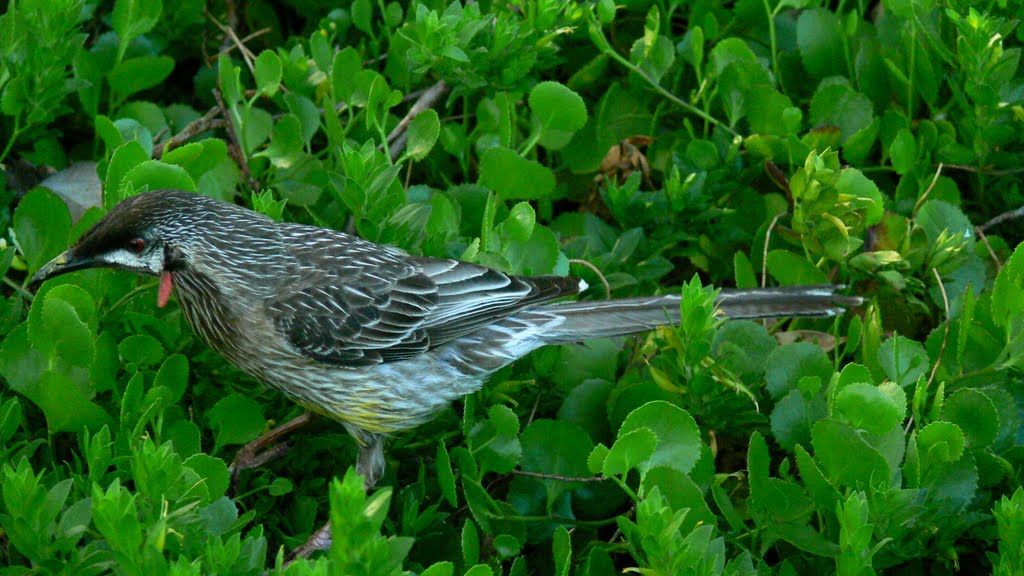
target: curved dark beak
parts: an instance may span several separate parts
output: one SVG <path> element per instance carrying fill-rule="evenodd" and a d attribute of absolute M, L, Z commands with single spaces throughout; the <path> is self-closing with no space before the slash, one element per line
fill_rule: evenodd
<path fill-rule="evenodd" d="M 56 257 L 39 269 L 33 276 L 29 284 L 30 287 L 34 287 L 51 278 L 75 271 L 96 266 L 100 263 L 92 258 L 76 258 L 73 253 L 75 250 L 71 249 Z"/>

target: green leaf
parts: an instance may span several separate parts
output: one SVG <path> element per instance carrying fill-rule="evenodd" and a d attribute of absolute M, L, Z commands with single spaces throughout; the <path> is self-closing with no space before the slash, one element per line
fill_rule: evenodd
<path fill-rule="evenodd" d="M 244 109 L 241 115 L 240 125 L 243 136 L 243 141 L 246 153 L 251 153 L 259 146 L 263 144 L 271 133 L 274 124 L 273 118 L 269 112 L 259 108 L 254 107 Z"/>
<path fill-rule="evenodd" d="M 801 478 L 808 492 L 812 498 L 819 513 L 828 514 L 835 510 L 835 506 L 841 499 L 840 493 L 830 481 L 824 477 L 817 464 L 804 447 L 797 445 L 795 449 L 795 458 Z"/>
<path fill-rule="evenodd" d="M 230 486 L 231 476 L 229 470 L 224 461 L 219 458 L 200 453 L 191 456 L 183 462 L 183 466 L 191 469 L 198 475 L 207 488 L 208 495 L 207 502 L 212 502 L 222 498 Z"/>
<path fill-rule="evenodd" d="M 218 401 L 216 405 L 207 412 L 207 417 L 214 431 L 217 449 L 230 444 L 243 444 L 257 438 L 265 428 L 265 420 L 263 416 L 263 406 L 257 402 L 245 396 L 235 393 L 229 395 Z"/>
<path fill-rule="evenodd" d="M 154 338 L 144 334 L 136 334 L 127 337 L 119 344 L 119 351 L 122 361 L 133 363 L 140 367 L 145 367 L 154 365 L 160 362 L 164 357 L 164 347 Z"/>
<path fill-rule="evenodd" d="M 888 463 L 878 451 L 867 443 L 855 430 L 845 423 L 826 418 L 818 422 L 812 429 L 812 442 L 816 459 L 829 477 L 838 484 L 858 489 L 865 489 L 876 486 L 888 486 L 891 474 Z"/>
<path fill-rule="evenodd" d="M 513 558 L 521 553 L 522 545 L 518 539 L 509 534 L 500 534 L 493 539 L 492 545 L 500 558 L 505 559 Z"/>
<path fill-rule="evenodd" d="M 65 301 L 55 297 L 47 297 L 43 303 L 42 312 L 42 319 L 49 337 L 50 344 L 58 356 L 73 366 L 88 367 L 92 362 L 95 352 L 94 338 L 89 328 L 80 318 L 74 307 Z"/>
<path fill-rule="evenodd" d="M 753 288 L 757 286 L 756 277 L 751 263 L 745 252 L 737 251 L 734 255 L 734 275 L 737 288 Z"/>
<path fill-rule="evenodd" d="M 555 179 L 550 169 L 534 161 L 525 159 L 509 148 L 490 148 L 481 158 L 479 183 L 496 192 L 502 200 L 532 200 L 548 198 L 555 188 Z"/>
<path fill-rule="evenodd" d="M 162 10 L 162 0 L 116 0 L 112 14 L 112 24 L 118 38 L 118 56 L 116 60 L 120 61 L 128 47 L 134 39 L 150 30 L 158 23 Z"/>
<path fill-rule="evenodd" d="M 41 188 L 36 188 L 24 196 L 15 211 L 13 219 L 13 227 L 16 238 L 28 265 L 28 272 L 33 273 L 67 248 L 68 236 L 71 226 L 71 218 L 67 207 L 63 200 L 51 191 Z"/>
<path fill-rule="evenodd" d="M 126 174 L 136 166 L 148 160 L 149 156 L 139 142 L 133 140 L 124 143 L 115 150 L 108 165 L 106 178 L 104 186 L 104 208 L 108 211 L 124 199 L 123 188 Z"/>
<path fill-rule="evenodd" d="M 921 344 L 902 336 L 896 335 L 882 343 L 878 355 L 879 361 L 887 376 L 902 387 L 906 387 L 916 383 L 917 379 L 929 369 L 929 361 L 928 356 Z"/>
<path fill-rule="evenodd" d="M 461 537 L 461 545 L 464 565 L 474 565 L 479 562 L 480 552 L 480 544 L 478 531 L 472 520 L 467 519 L 463 526 Z"/>
<path fill-rule="evenodd" d="M 839 75 L 845 73 L 843 43 L 843 37 L 838 16 L 833 12 L 823 8 L 814 8 L 802 12 L 797 22 L 796 33 L 800 54 L 804 67 L 814 78 L 823 78 L 834 75 Z"/>
<path fill-rule="evenodd" d="M 281 59 L 274 50 L 264 50 L 259 55 L 256 60 L 254 67 L 254 75 L 258 92 L 267 96 L 272 96 L 276 94 L 279 88 L 282 77 L 282 66 Z"/>
<path fill-rule="evenodd" d="M 843 388 L 839 393 L 836 399 L 836 404 L 839 410 L 854 428 L 865 430 L 873 434 L 880 435 L 890 431 L 894 427 L 902 421 L 902 416 L 894 401 L 879 388 L 869 383 L 857 382 Z"/>
<path fill-rule="evenodd" d="M 154 381 L 154 387 L 163 387 L 167 389 L 170 394 L 168 401 L 169 404 L 177 403 L 183 396 L 187 388 L 189 373 L 189 364 L 187 358 L 181 354 L 173 354 L 165 360 L 158 371 Z"/>
<path fill-rule="evenodd" d="M 522 457 L 522 448 L 518 438 L 519 428 L 519 419 L 512 410 L 502 404 L 489 407 L 487 420 L 476 422 L 469 434 L 469 444 L 480 468 L 480 477 L 489 472 L 507 473 L 514 469 Z"/>
<path fill-rule="evenodd" d="M 903 175 L 912 171 L 916 160 L 917 152 L 916 142 L 912 133 L 908 130 L 904 128 L 899 130 L 889 147 L 889 154 L 894 168 L 898 174 Z"/>
<path fill-rule="evenodd" d="M 136 93 L 161 84 L 172 72 L 175 66 L 175 61 L 167 56 L 142 56 L 120 62 L 108 75 L 108 80 L 114 93 L 122 100 Z"/>
<path fill-rule="evenodd" d="M 111 423 L 110 416 L 99 406 L 86 397 L 81 388 L 66 375 L 53 372 L 45 372 L 33 388 L 23 393 L 41 408 L 46 416 L 48 426 L 51 432 L 77 432 L 85 428 L 96 429 Z"/>
<path fill-rule="evenodd" d="M 933 460 L 941 462 L 955 462 L 962 456 L 965 446 L 964 434 L 956 424 L 944 421 L 937 421 L 929 424 L 916 432 L 917 443 L 921 452 Z"/>
<path fill-rule="evenodd" d="M 521 467 L 524 471 L 567 477 L 588 477 L 587 458 L 593 448 L 593 444 L 588 435 L 579 427 L 568 422 L 541 419 L 536 421 L 526 428 L 520 436 L 520 442 L 523 452 Z M 572 483 L 550 479 L 537 479 L 543 484 L 547 498 L 548 510 L 563 493 L 575 487 Z"/>
<path fill-rule="evenodd" d="M 443 442 L 439 442 L 437 451 L 436 462 L 436 467 L 438 484 L 444 497 L 452 507 L 458 506 L 455 479 L 451 465 L 451 461 L 447 450 Z"/>
<path fill-rule="evenodd" d="M 992 314 L 993 322 L 1000 326 L 1010 326 L 1012 319 L 1024 317 L 1024 245 L 1018 245 L 1009 259 L 997 275 L 992 292 Z"/>
<path fill-rule="evenodd" d="M 145 160 L 128 171 L 124 176 L 122 186 L 129 183 L 136 192 L 141 192 L 144 188 L 149 190 L 168 189 L 178 189 L 196 193 L 196 185 L 185 169 L 179 166 L 155 160 Z"/>
<path fill-rule="evenodd" d="M 552 544 L 555 568 L 554 576 L 569 576 L 569 572 L 571 567 L 571 558 L 572 554 L 571 545 L 571 541 L 569 533 L 564 526 L 558 526 L 555 530 L 552 540 Z"/>
<path fill-rule="evenodd" d="M 810 442 L 811 438 L 811 427 L 816 421 L 825 415 L 824 403 L 819 401 L 811 403 L 799 389 L 793 389 L 776 402 L 770 417 L 772 434 L 781 447 L 792 451 L 796 446 Z"/>
<path fill-rule="evenodd" d="M 805 377 L 817 377 L 822 384 L 828 383 L 833 373 L 832 363 L 821 348 L 806 342 L 799 342 L 776 348 L 769 356 L 767 360 L 766 378 L 767 388 L 772 397 L 776 399 L 780 398 L 791 390 L 796 389 L 800 380 Z"/>
<path fill-rule="evenodd" d="M 421 573 L 420 576 L 452 576 L 454 572 L 454 565 L 448 561 L 438 562 L 432 565 Z"/>
<path fill-rule="evenodd" d="M 527 202 L 518 202 L 510 212 L 508 218 L 501 226 L 502 234 L 509 240 L 516 242 L 526 242 L 533 234 L 536 217 L 532 206 Z"/>
<path fill-rule="evenodd" d="M 601 473 L 606 476 L 623 475 L 635 468 L 646 467 L 658 444 L 658 438 L 650 428 L 643 428 L 635 429 L 619 436 L 604 458 Z M 591 459 L 595 456 L 591 454 Z"/>
<path fill-rule="evenodd" d="M 646 404 L 632 411 L 626 418 L 619 430 L 618 438 L 637 430 L 645 429 L 654 433 L 657 439 L 657 447 L 650 459 L 640 463 L 639 470 L 646 473 L 650 468 L 660 466 L 673 468 L 684 474 L 690 473 L 700 456 L 701 441 L 700 432 L 695 421 L 686 411 L 672 404 L 662 401 L 654 401 Z M 618 440 L 612 449 L 614 453 Z"/>
<path fill-rule="evenodd" d="M 265 150 L 258 152 L 253 156 L 269 158 L 274 166 L 281 169 L 290 169 L 305 156 L 302 128 L 299 118 L 293 114 L 285 114 L 273 127 L 270 144 Z"/>
<path fill-rule="evenodd" d="M 352 21 L 356 28 L 365 33 L 373 35 L 372 21 L 373 13 L 373 3 L 369 0 L 355 0 L 351 6 Z"/>
<path fill-rule="evenodd" d="M 962 431 L 968 447 L 972 449 L 980 449 L 992 444 L 999 432 L 1000 424 L 1000 419 L 994 403 L 985 393 L 973 388 L 965 388 L 957 391 L 944 401 L 943 408 L 943 418 L 958 426 Z"/>
<path fill-rule="evenodd" d="M 569 143 L 575 133 L 585 125 L 587 120 L 587 110 L 583 99 L 574 91 L 558 82 L 547 81 L 536 84 L 529 94 L 528 102 L 532 111 L 540 126 L 540 144 L 549 149 L 556 150 L 563 148 Z"/>
<path fill-rule="evenodd" d="M 407 130 L 408 137 L 407 144 L 407 153 L 413 160 L 420 161 L 426 157 L 437 141 L 440 131 L 440 123 L 436 110 L 428 109 L 417 114 L 410 123 Z"/>
<path fill-rule="evenodd" d="M 804 285 L 827 284 L 828 280 L 826 275 L 805 258 L 785 250 L 773 250 L 768 253 L 767 264 L 768 271 L 774 279 L 782 285 Z"/>
<path fill-rule="evenodd" d="M 853 89 L 845 78 L 837 78 L 824 80 L 816 90 L 811 102 L 810 113 L 810 125 L 815 126 L 831 125 L 840 127 L 841 141 L 845 144 L 856 134 L 869 128 L 874 122 L 874 112 L 872 103 L 867 97 Z"/>
<path fill-rule="evenodd" d="M 609 381 L 598 379 L 590 379 L 582 382 L 569 392 L 558 411 L 558 419 L 575 424 L 586 431 L 594 442 L 604 441 L 610 438 L 610 427 L 608 422 L 607 411 L 608 398 L 613 386 Z"/>
<path fill-rule="evenodd" d="M 652 467 L 644 477 L 641 486 L 641 496 L 647 496 L 656 486 L 664 498 L 669 507 L 674 510 L 689 509 L 681 528 L 682 533 L 687 533 L 699 525 L 717 525 L 717 519 L 710 509 L 705 499 L 702 489 L 688 476 L 673 468 L 661 467 Z"/>
<path fill-rule="evenodd" d="M 351 100 L 357 85 L 356 80 L 362 69 L 362 61 L 355 49 L 351 46 L 347 46 L 335 55 L 331 69 L 331 77 L 334 96 L 337 101 L 352 104 Z"/>

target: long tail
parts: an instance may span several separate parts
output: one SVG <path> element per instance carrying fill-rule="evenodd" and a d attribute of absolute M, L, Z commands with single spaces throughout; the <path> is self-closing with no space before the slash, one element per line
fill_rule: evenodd
<path fill-rule="evenodd" d="M 626 335 L 650 330 L 659 326 L 679 324 L 680 318 L 680 297 L 676 295 L 657 296 L 601 301 L 567 302 L 538 307 L 535 312 L 551 314 L 564 318 L 562 323 L 540 336 L 545 343 L 552 344 Z M 859 306 L 863 300 L 859 297 L 836 294 L 845 287 L 837 285 L 815 285 L 721 291 L 716 305 L 727 317 L 737 319 L 753 319 L 783 317 L 830 317 L 842 313 L 846 307 Z"/>

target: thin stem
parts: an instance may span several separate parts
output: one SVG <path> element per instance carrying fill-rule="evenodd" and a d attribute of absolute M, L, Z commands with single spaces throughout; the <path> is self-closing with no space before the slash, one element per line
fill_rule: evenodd
<path fill-rule="evenodd" d="M 624 480 L 617 476 L 611 476 L 610 479 L 616 483 L 635 503 L 639 503 L 640 499 L 638 495 L 628 486 Z"/>
<path fill-rule="evenodd" d="M 782 2 L 773 10 L 769 6 L 768 0 L 762 0 L 767 16 L 769 29 L 770 43 L 773 70 L 782 93 L 786 93 L 782 78 L 781 70 L 779 65 L 778 56 L 776 29 L 774 18 Z"/>
<path fill-rule="evenodd" d="M 4 276 L 2 281 L 17 292 L 28 301 L 31 303 L 34 297 L 32 293 L 28 292 L 25 287 Z"/>
<path fill-rule="evenodd" d="M 514 470 L 512 474 L 546 480 L 553 480 L 565 482 L 601 482 L 609 480 L 609 478 L 596 476 L 590 477 L 569 477 L 552 474 L 548 474 L 519 470 Z"/>
<path fill-rule="evenodd" d="M 626 68 L 639 76 L 661 95 L 690 113 L 729 132 L 732 136 L 740 136 L 738 132 L 723 122 L 691 104 L 681 99 L 664 88 L 644 71 L 612 49 L 610 45 L 604 46 L 597 45 L 599 49 Z M 595 32 L 603 37 L 604 33 L 596 23 L 592 23 Z"/>
<path fill-rule="evenodd" d="M 20 114 L 16 115 L 15 114 L 14 125 L 11 135 L 4 148 L 2 153 L 0 153 L 0 162 L 3 162 L 9 153 L 18 137 L 20 136 L 21 132 L 20 122 L 21 118 Z"/>
<path fill-rule="evenodd" d="M 117 309 L 126 304 L 144 292 L 151 290 L 157 283 L 149 282 L 134 289 L 126 294 L 106 310 L 104 317 L 107 316 Z"/>
<path fill-rule="evenodd" d="M 491 518 L 507 521 L 525 523 L 538 522 L 566 524 L 576 526 L 597 527 L 601 527 L 613 524 L 617 522 L 618 516 L 602 520 L 582 520 L 571 518 L 552 516 L 507 516 L 495 515 Z"/>

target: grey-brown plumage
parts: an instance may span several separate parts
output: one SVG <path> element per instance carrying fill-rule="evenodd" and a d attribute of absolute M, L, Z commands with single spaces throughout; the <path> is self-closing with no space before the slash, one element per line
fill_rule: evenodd
<path fill-rule="evenodd" d="M 363 474 L 374 480 L 382 470 L 381 437 L 420 424 L 454 399 L 477 390 L 487 375 L 541 346 L 636 333 L 679 321 L 678 295 L 604 301 L 554 302 L 578 294 L 585 284 L 574 278 L 555 276 L 521 277 L 454 260 L 417 257 L 332 230 L 278 222 L 244 208 L 182 191 L 160 190 L 132 197 L 117 205 L 71 249 L 37 272 L 33 282 L 85 267 L 111 267 L 161 277 L 161 301 L 173 287 L 190 326 L 212 347 L 245 372 L 279 390 L 307 408 L 340 421 L 363 445 L 359 466 Z M 728 317 L 832 316 L 860 299 L 835 295 L 835 285 L 723 292 L 717 304 Z"/>

